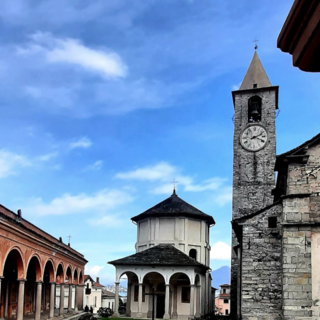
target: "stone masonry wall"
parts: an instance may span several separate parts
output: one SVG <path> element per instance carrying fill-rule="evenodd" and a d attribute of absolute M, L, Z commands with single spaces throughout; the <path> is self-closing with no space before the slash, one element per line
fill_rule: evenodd
<path fill-rule="evenodd" d="M 320 195 L 319 197 L 320 187 L 320 146 L 318 145 L 309 148 L 307 151 L 309 158 L 307 164 L 290 164 L 288 170 L 287 193 L 290 197 L 283 200 L 283 308 L 284 320 L 320 319 L 320 308 L 319 304 L 320 296 Z"/>
<path fill-rule="evenodd" d="M 309 157 L 307 164 L 290 164 L 288 170 L 287 190 L 287 194 L 308 193 L 320 193 L 320 177 L 319 173 L 320 169 L 320 145 L 316 145 L 308 149 L 307 153 Z"/>
<path fill-rule="evenodd" d="M 242 320 L 275 320 L 282 319 L 282 279 L 281 275 L 282 269 L 282 262 L 281 247 L 282 243 L 281 224 L 277 223 L 277 228 L 268 228 L 268 217 L 277 217 L 279 222 L 282 211 L 282 205 L 279 204 L 272 207 L 260 214 L 252 218 L 247 220 L 243 228 L 242 272 Z"/>

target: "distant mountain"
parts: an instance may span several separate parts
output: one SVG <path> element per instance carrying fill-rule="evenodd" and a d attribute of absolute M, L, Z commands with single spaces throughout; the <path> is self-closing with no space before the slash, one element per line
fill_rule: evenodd
<path fill-rule="evenodd" d="M 219 289 L 219 285 L 224 284 L 230 284 L 230 267 L 228 266 L 223 266 L 218 269 L 211 272 L 212 280 L 212 286 L 218 289 Z"/>

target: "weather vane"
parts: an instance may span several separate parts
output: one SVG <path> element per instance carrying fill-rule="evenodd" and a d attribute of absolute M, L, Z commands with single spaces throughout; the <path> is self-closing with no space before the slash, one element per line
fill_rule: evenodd
<path fill-rule="evenodd" d="M 260 41 L 255 38 L 256 39 L 252 42 L 255 42 L 255 46 L 254 49 L 257 50 L 258 48 L 257 42 Z"/>

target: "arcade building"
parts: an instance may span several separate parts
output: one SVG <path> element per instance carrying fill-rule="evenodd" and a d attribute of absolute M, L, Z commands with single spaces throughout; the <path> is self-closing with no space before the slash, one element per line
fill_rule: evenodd
<path fill-rule="evenodd" d="M 39 320 L 41 314 L 46 313 L 49 319 L 62 314 L 67 311 L 71 312 L 83 309 L 83 285 L 84 267 L 87 262 L 83 255 L 62 242 L 62 238 L 56 239 L 44 231 L 22 218 L 20 209 L 17 214 L 0 205 L 0 318 L 14 318 L 21 320 L 27 315 L 33 316 L 35 320 Z"/>

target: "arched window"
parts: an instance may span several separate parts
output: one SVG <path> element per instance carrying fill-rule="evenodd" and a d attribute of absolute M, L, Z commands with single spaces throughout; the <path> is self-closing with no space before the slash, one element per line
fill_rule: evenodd
<path fill-rule="evenodd" d="M 197 260 L 197 253 L 196 249 L 191 249 L 189 252 L 189 256 L 194 259 Z"/>
<path fill-rule="evenodd" d="M 258 96 L 252 96 L 248 101 L 248 122 L 257 122 L 261 121 L 261 98 Z"/>

